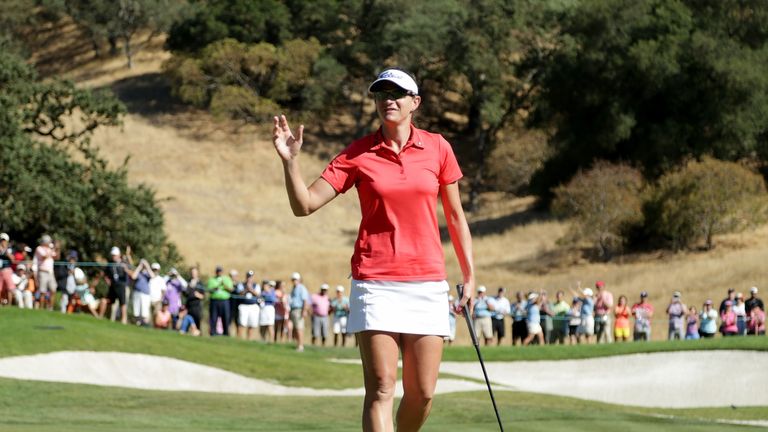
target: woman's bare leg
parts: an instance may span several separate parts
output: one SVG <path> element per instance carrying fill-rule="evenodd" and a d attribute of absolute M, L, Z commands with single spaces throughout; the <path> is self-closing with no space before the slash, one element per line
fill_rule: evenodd
<path fill-rule="evenodd" d="M 392 415 L 398 364 L 400 334 L 375 331 L 364 331 L 357 334 L 363 366 L 365 393 L 363 412 L 362 416 L 363 432 L 392 432 L 394 428 Z"/>
<path fill-rule="evenodd" d="M 441 336 L 401 334 L 401 341 L 403 360 L 403 370 L 402 374 L 404 394 L 397 412 L 397 432 L 418 431 L 426 420 L 430 412 L 438 376 L 443 346 L 443 340 Z"/>

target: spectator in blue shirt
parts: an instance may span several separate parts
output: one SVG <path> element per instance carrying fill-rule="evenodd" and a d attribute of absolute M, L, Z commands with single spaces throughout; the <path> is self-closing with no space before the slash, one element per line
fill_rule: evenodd
<path fill-rule="evenodd" d="M 483 284 L 477 287 L 477 296 L 474 305 L 474 326 L 475 332 L 478 337 L 484 337 L 485 345 L 489 345 L 493 338 L 492 323 L 491 321 L 494 310 L 493 304 L 486 295 L 486 288 Z"/>
<path fill-rule="evenodd" d="M 528 296 L 528 300 L 526 310 L 526 322 L 528 334 L 522 345 L 529 345 L 535 337 L 539 345 L 543 345 L 544 343 L 543 330 L 541 325 L 540 308 L 539 304 L 541 299 L 537 293 L 531 292 Z"/>
<path fill-rule="evenodd" d="M 526 314 L 527 303 L 524 298 L 524 295 L 522 291 L 516 291 L 516 301 L 511 306 L 511 310 L 510 314 L 512 317 L 512 345 L 515 345 L 518 340 L 522 343 L 526 338 L 528 334 L 526 320 L 525 318 Z"/>
<path fill-rule="evenodd" d="M 308 316 L 311 303 L 309 293 L 307 289 L 301 282 L 301 275 L 295 271 L 292 275 L 293 288 L 289 297 L 290 315 L 290 319 L 293 325 L 293 336 L 297 344 L 297 352 L 304 352 L 304 347 L 303 340 L 305 323 L 304 318 Z"/>

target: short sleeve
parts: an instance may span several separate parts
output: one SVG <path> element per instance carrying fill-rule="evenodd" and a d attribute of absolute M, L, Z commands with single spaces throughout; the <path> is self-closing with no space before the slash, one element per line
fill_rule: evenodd
<path fill-rule="evenodd" d="M 352 162 L 347 149 L 334 158 L 327 166 L 321 175 L 338 193 L 344 193 L 352 187 L 356 183 L 357 177 L 357 168 Z"/>
<path fill-rule="evenodd" d="M 438 178 L 440 185 L 446 185 L 454 182 L 463 177 L 463 175 L 457 161 L 451 146 L 442 136 L 439 137 L 440 149 L 440 171 L 438 175 Z"/>

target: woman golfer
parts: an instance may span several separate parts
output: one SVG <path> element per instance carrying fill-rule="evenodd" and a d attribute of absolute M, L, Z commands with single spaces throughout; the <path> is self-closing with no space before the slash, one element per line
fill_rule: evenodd
<path fill-rule="evenodd" d="M 355 141 L 331 161 L 320 177 L 307 187 L 302 179 L 298 158 L 303 139 L 303 125 L 299 127 L 297 137 L 292 132 L 284 115 L 274 118 L 273 144 L 283 163 L 287 193 L 293 213 L 299 217 L 309 215 L 352 187 L 357 187 L 362 217 L 351 263 L 352 280 L 348 333 L 356 333 L 363 365 L 365 394 L 362 420 L 364 431 L 393 431 L 392 412 L 399 353 L 402 352 L 402 375 L 404 394 L 396 415 L 397 430 L 405 431 L 418 430 L 425 421 L 430 411 L 442 354 L 443 337 L 450 335 L 447 309 L 448 287 L 436 213 L 437 197 L 441 198 L 451 239 L 463 274 L 464 292 L 458 308 L 463 308 L 474 293 L 474 275 L 470 233 L 461 204 L 457 180 L 463 177 L 449 143 L 440 135 L 415 128 L 411 119 L 421 103 L 417 84 L 410 74 L 400 69 L 387 69 L 368 87 L 374 98 L 381 125 L 378 131 Z"/>

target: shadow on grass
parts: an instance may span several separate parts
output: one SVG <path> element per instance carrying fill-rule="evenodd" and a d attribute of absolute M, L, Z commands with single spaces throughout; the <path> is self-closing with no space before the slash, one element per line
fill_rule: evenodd
<path fill-rule="evenodd" d="M 165 74 L 159 73 L 149 73 L 122 79 L 113 83 L 110 88 L 114 93 L 126 106 L 129 112 L 146 117 L 156 116 L 162 114 L 175 114 L 186 110 L 186 106 L 172 97 L 170 84 Z"/>
<path fill-rule="evenodd" d="M 536 222 L 548 222 L 556 219 L 544 210 L 532 206 L 531 207 L 500 216 L 476 220 L 469 222 L 469 227 L 473 237 L 481 237 L 503 233 L 511 229 L 524 226 Z M 441 241 L 446 242 L 450 241 L 450 237 L 446 227 L 441 227 L 440 230 Z"/>

